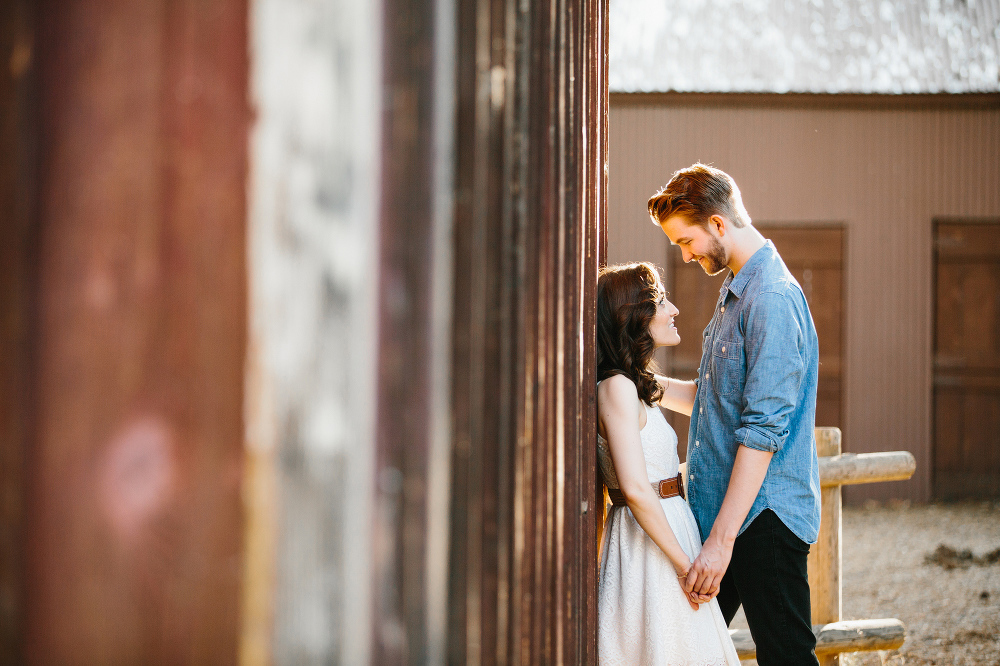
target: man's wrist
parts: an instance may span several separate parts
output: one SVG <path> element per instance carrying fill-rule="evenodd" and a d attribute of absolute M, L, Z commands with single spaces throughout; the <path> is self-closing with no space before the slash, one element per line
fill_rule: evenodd
<path fill-rule="evenodd" d="M 739 525 L 734 528 L 722 525 L 717 521 L 711 532 L 709 538 L 726 548 L 732 550 L 739 531 Z"/>

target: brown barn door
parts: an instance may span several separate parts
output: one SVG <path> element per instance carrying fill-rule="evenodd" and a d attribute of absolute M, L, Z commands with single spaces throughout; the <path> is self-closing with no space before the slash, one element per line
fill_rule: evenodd
<path fill-rule="evenodd" d="M 935 240 L 936 272 L 934 365 L 934 498 L 953 499 L 967 497 L 1000 497 L 1000 337 L 1000 223 L 986 224 L 941 223 L 936 226 Z"/>
<path fill-rule="evenodd" d="M 841 362 L 843 331 L 843 229 L 839 227 L 774 227 L 764 226 L 759 229 L 763 235 L 772 240 L 790 270 L 802 287 L 810 306 L 819 339 L 820 362 L 816 425 L 840 427 L 842 422 L 842 387 Z M 700 360 L 702 332 L 710 319 L 726 272 L 709 278 L 696 263 L 684 264 L 679 251 L 671 247 L 669 287 L 673 301 L 681 311 L 676 323 L 682 339 L 681 345 L 668 351 L 667 372 L 683 379 L 696 377 Z M 675 413 L 669 413 L 668 417 L 678 434 L 681 459 L 685 461 L 689 418 Z"/>

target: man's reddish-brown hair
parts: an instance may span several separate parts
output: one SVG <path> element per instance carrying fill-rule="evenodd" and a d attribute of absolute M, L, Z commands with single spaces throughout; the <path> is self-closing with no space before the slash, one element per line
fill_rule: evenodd
<path fill-rule="evenodd" d="M 751 221 L 742 202 L 740 192 L 734 180 L 722 170 L 706 165 L 697 163 L 689 167 L 675 172 L 669 182 L 648 200 L 648 210 L 653 222 L 658 226 L 674 215 L 682 215 L 691 223 L 707 228 L 712 215 L 724 216 L 737 228 L 746 227 Z"/>

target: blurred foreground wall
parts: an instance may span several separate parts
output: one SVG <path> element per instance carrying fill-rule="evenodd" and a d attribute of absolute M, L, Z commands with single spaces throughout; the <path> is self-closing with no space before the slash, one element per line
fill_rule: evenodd
<path fill-rule="evenodd" d="M 0 235 L 0 664 L 580 663 L 593 661 L 596 645 L 596 532 L 600 520 L 594 452 L 593 301 L 604 233 L 607 87 L 607 2 L 399 0 L 357 4 L 340 0 L 211 0 L 201 3 L 13 0 L 0 5 L 3 81 L 0 87 L 0 194 L 5 216 Z"/>
<path fill-rule="evenodd" d="M 381 3 L 260 1 L 252 3 L 249 23 L 251 58 L 250 98 L 256 119 L 249 138 L 251 174 L 248 184 L 249 334 L 245 386 L 246 466 L 244 470 L 246 544 L 241 655 L 243 663 L 317 663 L 336 655 L 345 663 L 365 663 L 370 658 L 372 522 L 377 334 L 380 89 Z"/>
<path fill-rule="evenodd" d="M 246 6 L 237 0 L 216 0 L 202 3 L 30 2 L 33 26 L 21 75 L 32 79 L 35 88 L 29 102 L 36 151 L 35 185 L 18 193 L 33 204 L 31 261 L 35 288 L 21 313 L 30 323 L 29 428 L 19 442 L 25 462 L 21 631 L 25 663 L 143 663 L 153 655 L 161 662 L 227 663 L 238 635 L 243 531 L 240 495 L 243 447 L 242 390 L 246 332 L 246 137 L 248 128 Z"/>

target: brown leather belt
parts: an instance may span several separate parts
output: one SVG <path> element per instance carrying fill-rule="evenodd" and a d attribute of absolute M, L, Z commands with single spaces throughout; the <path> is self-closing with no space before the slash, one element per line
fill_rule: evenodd
<path fill-rule="evenodd" d="M 676 476 L 677 477 L 662 480 L 658 482 L 651 483 L 651 485 L 661 499 L 664 499 L 677 496 L 685 497 L 681 473 Z M 609 489 L 607 491 L 613 505 L 618 507 L 627 505 L 625 495 L 618 489 Z"/>

